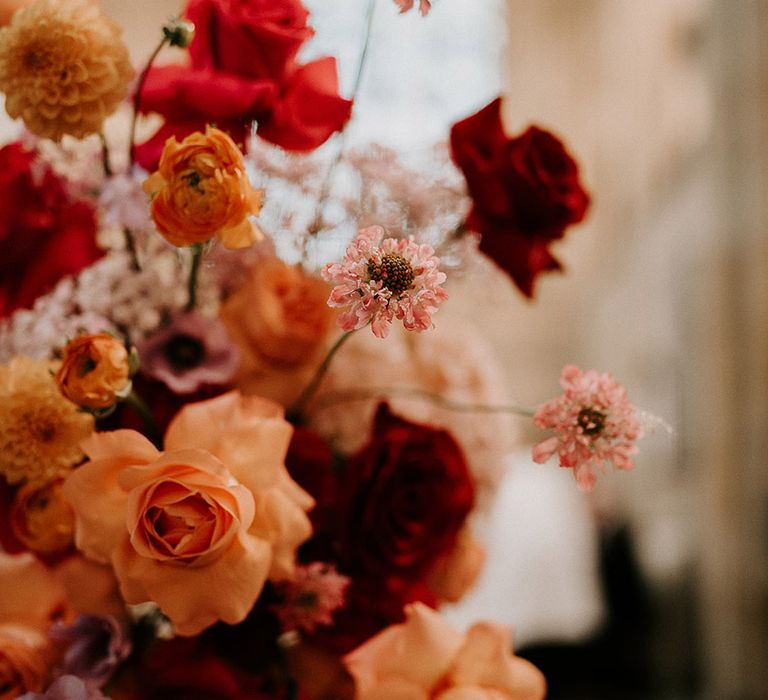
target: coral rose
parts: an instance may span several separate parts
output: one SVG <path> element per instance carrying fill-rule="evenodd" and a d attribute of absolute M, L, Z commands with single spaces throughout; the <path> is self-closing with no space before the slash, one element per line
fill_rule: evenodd
<path fill-rule="evenodd" d="M 560 269 L 560 264 L 547 248 L 552 241 L 563 237 L 567 227 L 583 220 L 591 199 L 580 183 L 578 166 L 559 139 L 548 131 L 532 126 L 519 136 L 507 137 L 501 119 L 501 99 L 497 98 L 477 113 L 455 124 L 451 131 L 451 146 L 453 158 L 464 174 L 473 203 L 466 222 L 467 228 L 481 235 L 480 249 L 508 274 L 523 293 L 531 298 L 536 277 L 543 272 Z"/>
<path fill-rule="evenodd" d="M 62 363 L 56 374 L 56 382 L 62 394 L 75 404 L 83 408 L 98 410 L 110 407 L 129 392 L 131 387 L 129 355 L 124 343 L 108 333 L 82 335 L 70 342 L 64 347 Z"/>
<path fill-rule="evenodd" d="M 59 141 L 66 134 L 80 138 L 100 131 L 106 117 L 113 113 L 127 93 L 129 83 L 134 75 L 127 48 L 121 39 L 119 27 L 104 15 L 95 0 L 38 0 L 16 11 L 8 26 L 0 29 L 0 88 L 6 95 L 5 108 L 12 118 L 21 117 L 30 131 L 42 137 Z"/>
<path fill-rule="evenodd" d="M 292 402 L 309 380 L 326 347 L 326 339 L 334 323 L 336 313 L 325 304 L 330 287 L 318 278 L 306 274 L 298 267 L 289 267 L 275 257 L 258 263 L 250 270 L 248 278 L 238 291 L 227 299 L 219 315 L 242 352 L 240 366 L 235 382 L 245 392 L 266 396 L 285 404 Z"/>
<path fill-rule="evenodd" d="M 546 683 L 540 671 L 527 661 L 511 655 L 509 630 L 486 623 L 474 624 L 465 636 L 457 632 L 436 612 L 419 603 L 406 608 L 406 621 L 388 628 L 345 657 L 344 662 L 355 679 L 357 700 L 478 700 L 540 700 L 545 697 Z"/>
<path fill-rule="evenodd" d="M 204 133 L 196 132 L 188 136 L 179 144 L 173 136 L 166 142 L 158 168 L 144 183 L 144 189 L 151 197 L 151 215 L 160 233 L 173 245 L 184 246 L 205 242 L 217 235 L 225 247 L 232 249 L 246 247 L 259 240 L 261 233 L 247 217 L 260 213 L 260 192 L 252 189 L 246 174 L 242 153 L 227 134 L 209 126 Z"/>
<path fill-rule="evenodd" d="M 182 635 L 192 635 L 219 620 L 232 624 L 243 621 L 258 597 L 267 578 L 284 579 L 293 575 L 295 548 L 312 533 L 306 512 L 314 502 L 288 475 L 283 463 L 292 431 L 277 405 L 256 397 L 243 398 L 236 391 L 211 400 L 187 405 L 172 421 L 165 435 L 166 452 L 158 452 L 140 433 L 128 430 L 94 434 L 83 446 L 91 460 L 68 477 L 64 490 L 76 513 L 76 545 L 92 560 L 112 563 L 127 603 L 156 602 Z"/>

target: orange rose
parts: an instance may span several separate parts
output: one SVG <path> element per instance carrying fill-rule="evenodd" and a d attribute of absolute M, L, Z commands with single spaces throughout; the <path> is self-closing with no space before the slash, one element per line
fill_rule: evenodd
<path fill-rule="evenodd" d="M 99 410 L 107 408 L 129 393 L 131 388 L 129 355 L 123 343 L 108 333 L 82 335 L 67 344 L 64 349 L 62 363 L 56 374 L 56 381 L 62 395 L 77 405 L 87 409 Z"/>
<path fill-rule="evenodd" d="M 289 267 L 275 257 L 260 262 L 251 269 L 247 280 L 238 291 L 227 299 L 221 311 L 221 318 L 233 339 L 241 349 L 241 362 L 236 382 L 243 391 L 268 397 L 286 404 L 292 401 L 305 385 L 322 356 L 329 331 L 333 328 L 336 312 L 326 304 L 330 287 L 320 279 L 306 274 L 298 267 Z"/>
<path fill-rule="evenodd" d="M 288 475 L 283 462 L 292 431 L 277 405 L 263 399 L 242 397 L 235 391 L 213 399 L 185 406 L 172 421 L 165 436 L 166 452 L 158 452 L 140 433 L 128 430 L 93 434 L 83 446 L 91 461 L 69 474 L 63 490 L 75 509 L 77 545 L 87 557 L 113 566 L 126 602 L 133 604 L 154 601 L 175 624 L 179 634 L 193 635 L 219 620 L 235 625 L 244 619 L 259 596 L 266 579 L 289 578 L 293 573 L 296 547 L 312 534 L 306 512 L 314 502 Z"/>
<path fill-rule="evenodd" d="M 62 493 L 63 477 L 47 483 L 28 483 L 22 486 L 16 494 L 9 515 L 11 528 L 16 538 L 32 551 L 42 554 L 52 554 L 66 551 L 73 543 L 74 513 Z"/>
<path fill-rule="evenodd" d="M 344 662 L 356 681 L 356 700 L 453 700 L 543 700 L 546 692 L 546 682 L 540 671 L 529 662 L 511 654 L 509 630 L 487 623 L 476 623 L 465 636 L 456 631 L 435 611 L 419 603 L 406 607 L 406 622 L 389 627 L 346 656 Z"/>
<path fill-rule="evenodd" d="M 196 132 L 188 136 L 179 145 L 174 136 L 167 140 L 156 172 L 151 175 L 144 184 L 144 191 L 152 197 L 151 213 L 159 232 L 173 245 L 184 246 L 205 242 L 218 235 L 224 246 L 231 249 L 247 247 L 261 238 L 261 233 L 247 217 L 259 214 L 261 193 L 252 189 L 247 177 L 242 154 L 230 137 L 225 133 L 209 126 L 204 134 Z"/>

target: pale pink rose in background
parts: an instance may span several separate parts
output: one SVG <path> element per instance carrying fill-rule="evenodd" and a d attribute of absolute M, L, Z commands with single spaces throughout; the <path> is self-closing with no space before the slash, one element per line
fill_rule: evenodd
<path fill-rule="evenodd" d="M 406 622 L 388 627 L 346 656 L 344 662 L 356 682 L 356 700 L 541 700 L 546 696 L 546 682 L 541 672 L 528 662 L 512 654 L 509 630 L 487 623 L 474 624 L 465 636 L 456 631 L 434 610 L 418 603 L 406 608 Z"/>
<path fill-rule="evenodd" d="M 377 391 L 396 387 L 423 390 L 455 401 L 473 404 L 496 405 L 508 403 L 502 369 L 489 344 L 467 319 L 457 319 L 449 300 L 441 312 L 441 321 L 431 332 L 416 334 L 395 327 L 385 343 L 368 333 L 355 333 L 341 348 L 318 391 L 316 400 L 309 403 L 306 412 L 311 427 L 342 453 L 351 454 L 359 450 L 369 439 L 373 416 L 379 403 Z M 503 475 L 508 455 L 519 445 L 519 418 L 508 414 L 451 410 L 424 399 L 394 393 L 386 396 L 393 412 L 412 421 L 447 429 L 461 446 L 475 481 L 478 511 L 487 510 Z"/>
<path fill-rule="evenodd" d="M 324 356 L 331 332 L 335 335 L 334 324 L 337 313 L 326 304 L 330 286 L 322 280 L 304 272 L 297 266 L 292 268 L 276 258 L 265 258 L 258 261 L 249 269 L 244 283 L 225 301 L 220 312 L 220 317 L 240 352 L 240 365 L 235 380 L 236 386 L 247 394 L 254 394 L 275 400 L 284 405 L 291 405 L 308 383 Z"/>
<path fill-rule="evenodd" d="M 484 565 L 486 557 L 485 549 L 472 535 L 466 526 L 459 534 L 455 547 L 446 556 L 438 560 L 427 576 L 426 582 L 431 591 L 442 601 L 457 603 L 474 586 Z"/>
<path fill-rule="evenodd" d="M 235 625 L 244 619 L 257 599 L 267 578 L 281 580 L 293 575 L 295 550 L 312 532 L 306 512 L 314 502 L 288 475 L 283 462 L 292 431 L 279 406 L 267 400 L 231 392 L 214 399 L 185 406 L 168 426 L 163 453 L 137 432 L 126 430 L 93 434 L 83 446 L 91 460 L 68 476 L 64 491 L 76 514 L 76 544 L 88 558 L 112 565 L 127 603 L 155 602 L 174 623 L 179 634 L 192 635 L 219 620 Z"/>

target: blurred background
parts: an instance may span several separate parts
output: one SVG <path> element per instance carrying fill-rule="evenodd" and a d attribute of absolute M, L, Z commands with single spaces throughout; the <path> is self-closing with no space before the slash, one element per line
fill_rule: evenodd
<path fill-rule="evenodd" d="M 532 406 L 557 394 L 560 368 L 569 362 L 610 372 L 628 388 L 630 399 L 674 425 L 674 433 L 646 437 L 635 472 L 602 475 L 593 494 L 579 494 L 568 471 L 532 466 L 526 456 L 536 434 L 524 435 L 486 530 L 494 566 L 475 595 L 452 613 L 457 624 L 480 613 L 516 626 L 516 648 L 545 670 L 552 700 L 627 698 L 758 700 L 768 697 L 768 174 L 768 1 L 751 0 L 435 0 L 430 16 L 398 15 L 391 0 L 379 0 L 351 138 L 357 144 L 370 139 L 416 152 L 445 137 L 451 124 L 503 93 L 509 134 L 537 122 L 560 135 L 582 166 L 584 180 L 593 195 L 592 215 L 555 249 L 567 272 L 540 278 L 535 302 L 525 301 L 491 265 L 457 283 L 453 313 L 469 313 L 493 344 L 507 380 L 509 398 Z M 318 33 L 307 52 L 337 56 L 343 88 L 349 93 L 363 40 L 366 4 L 361 0 L 305 0 Z M 146 58 L 157 41 L 149 28 L 179 11 L 183 3 L 169 0 L 102 0 L 108 12 L 123 24 L 137 64 Z"/>

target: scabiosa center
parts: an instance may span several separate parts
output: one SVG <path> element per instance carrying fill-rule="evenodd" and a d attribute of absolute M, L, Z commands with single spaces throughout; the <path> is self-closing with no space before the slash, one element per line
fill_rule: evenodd
<path fill-rule="evenodd" d="M 166 358 L 172 367 L 179 371 L 189 370 L 198 366 L 205 360 L 206 350 L 200 339 L 189 334 L 183 333 L 179 333 L 171 338 L 167 343 L 163 350 Z"/>
<path fill-rule="evenodd" d="M 398 295 L 412 288 L 415 276 L 413 268 L 410 262 L 396 253 L 386 253 L 377 260 L 374 256 L 368 259 L 367 268 L 371 280 L 379 282 L 394 295 Z"/>
<path fill-rule="evenodd" d="M 583 407 L 580 411 L 577 417 L 577 423 L 585 435 L 592 436 L 599 435 L 605 426 L 606 414 L 603 412 L 590 407 Z"/>

